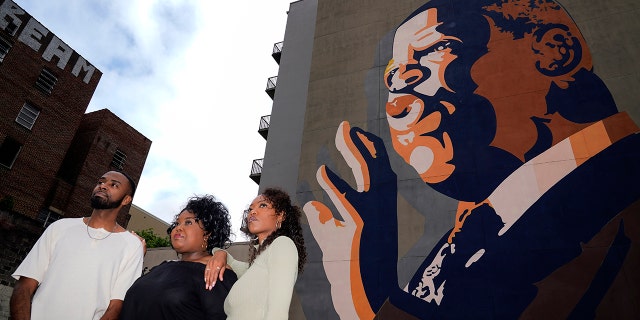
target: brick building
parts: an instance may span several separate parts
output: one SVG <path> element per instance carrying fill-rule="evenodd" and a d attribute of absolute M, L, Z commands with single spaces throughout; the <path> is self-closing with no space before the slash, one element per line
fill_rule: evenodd
<path fill-rule="evenodd" d="M 124 170 L 138 182 L 152 142 L 107 109 L 84 114 L 103 73 L 99 70 L 11 0 L 0 0 L 0 258 L 0 319 L 8 315 L 8 300 L 14 281 L 10 276 L 48 224 L 60 218 L 85 216 L 91 213 L 89 197 L 96 180 L 103 173 L 110 170 Z M 130 218 L 128 206 L 119 214 L 119 223 L 126 227 Z"/>
<path fill-rule="evenodd" d="M 0 178 L 3 182 L 0 188 L 0 195 L 4 198 L 11 197 L 14 203 L 13 208 L 16 212 L 34 218 L 44 209 L 49 209 L 42 206 L 42 199 L 49 194 L 62 163 L 102 74 L 82 57 L 48 30 L 16 4 L 7 0 L 0 5 L 0 102 L 3 106 L 0 110 L 0 140 L 2 144 L 0 148 Z M 83 66 L 76 68 L 77 63 Z"/>

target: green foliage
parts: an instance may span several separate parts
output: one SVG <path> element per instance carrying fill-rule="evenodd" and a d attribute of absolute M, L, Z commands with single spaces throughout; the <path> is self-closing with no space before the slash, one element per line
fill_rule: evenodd
<path fill-rule="evenodd" d="M 154 233 L 152 229 L 148 228 L 150 229 L 146 229 L 139 231 L 135 231 L 139 236 L 145 239 L 147 248 L 170 247 L 171 243 L 168 236 L 162 237 Z"/>

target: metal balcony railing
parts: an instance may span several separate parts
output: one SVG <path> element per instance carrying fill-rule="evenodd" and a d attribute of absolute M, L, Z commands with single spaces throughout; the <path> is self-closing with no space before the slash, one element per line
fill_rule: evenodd
<path fill-rule="evenodd" d="M 263 163 L 263 159 L 257 159 L 253 160 L 250 177 L 252 180 L 258 184 L 260 183 L 260 179 L 262 171 Z"/>
<path fill-rule="evenodd" d="M 275 43 L 273 47 L 272 56 L 274 59 L 278 64 L 280 63 L 280 59 L 283 47 L 283 42 L 281 41 L 282 42 Z"/>
<path fill-rule="evenodd" d="M 273 99 L 274 97 L 276 86 L 277 80 L 277 76 L 273 76 L 273 77 L 268 78 L 267 85 L 265 92 Z"/>
<path fill-rule="evenodd" d="M 268 135 L 269 128 L 270 124 L 270 115 L 266 115 L 261 117 L 259 126 L 258 133 L 263 136 L 263 138 L 267 139 Z"/>

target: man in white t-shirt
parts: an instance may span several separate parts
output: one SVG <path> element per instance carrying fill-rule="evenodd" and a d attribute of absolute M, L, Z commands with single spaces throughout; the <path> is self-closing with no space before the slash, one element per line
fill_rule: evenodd
<path fill-rule="evenodd" d="M 130 204 L 136 188 L 135 182 L 127 175 L 121 172 L 110 171 L 100 177 L 92 193 L 91 199 L 92 213 L 90 217 L 61 219 L 50 225 L 39 239 L 13 275 L 17 280 L 10 302 L 10 313 L 13 320 L 32 319 L 118 319 L 125 294 L 130 285 L 140 276 L 142 271 L 144 243 L 134 235 L 128 232 L 116 222 L 117 215 L 122 207 Z"/>

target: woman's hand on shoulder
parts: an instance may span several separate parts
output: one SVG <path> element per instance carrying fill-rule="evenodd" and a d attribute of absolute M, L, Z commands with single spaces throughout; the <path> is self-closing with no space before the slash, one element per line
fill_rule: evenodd
<path fill-rule="evenodd" d="M 135 232 L 136 231 L 130 231 L 130 233 L 137 237 L 141 242 L 142 243 L 143 251 L 143 256 L 147 255 L 146 254 L 147 248 L 146 240 Z"/>
<path fill-rule="evenodd" d="M 218 279 L 223 282 L 223 277 L 224 271 L 228 268 L 227 261 L 227 252 L 223 250 L 218 250 L 213 253 L 213 257 L 206 263 L 204 278 L 205 282 L 205 288 L 210 291 L 215 285 Z"/>

